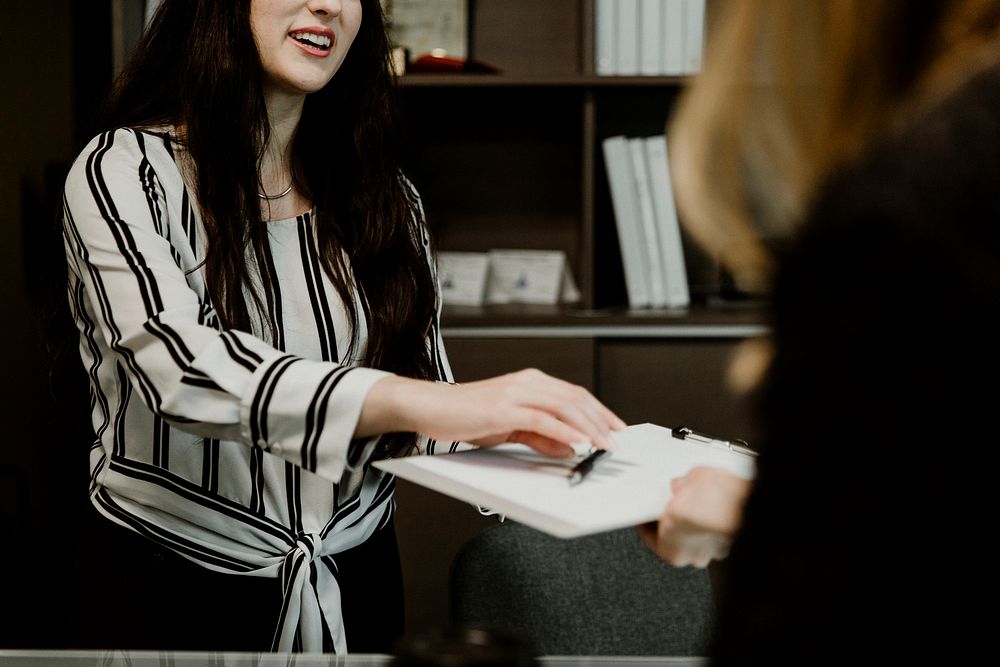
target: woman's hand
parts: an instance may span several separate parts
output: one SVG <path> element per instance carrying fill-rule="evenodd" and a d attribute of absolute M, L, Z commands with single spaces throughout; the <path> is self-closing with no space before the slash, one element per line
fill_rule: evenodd
<path fill-rule="evenodd" d="M 743 507 L 753 483 L 720 468 L 696 467 L 685 476 L 674 479 L 671 483 L 672 497 L 659 521 L 639 526 L 640 535 L 649 547 L 662 558 L 675 566 L 692 565 L 705 568 L 711 559 L 722 559 L 728 555 L 733 536 L 740 525 Z"/>
<path fill-rule="evenodd" d="M 625 423 L 583 388 L 534 369 L 528 369 L 493 378 L 457 385 L 413 380 L 394 376 L 376 383 L 369 392 L 356 432 L 358 436 L 395 431 L 410 431 L 420 433 L 439 441 L 464 441 L 483 446 L 512 442 L 523 443 L 544 454 L 555 457 L 569 457 L 575 454 L 571 444 L 589 442 L 598 448 L 609 449 L 614 447 L 609 432 L 625 428 Z"/>

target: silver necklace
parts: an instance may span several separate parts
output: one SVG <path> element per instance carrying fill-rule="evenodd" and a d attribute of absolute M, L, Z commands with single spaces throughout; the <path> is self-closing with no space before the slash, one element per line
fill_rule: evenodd
<path fill-rule="evenodd" d="M 291 192 L 293 188 L 291 183 L 284 191 L 279 194 L 274 195 L 270 195 L 260 192 L 256 192 L 257 196 L 264 200 L 271 201 L 276 200 L 282 198 L 287 195 Z"/>

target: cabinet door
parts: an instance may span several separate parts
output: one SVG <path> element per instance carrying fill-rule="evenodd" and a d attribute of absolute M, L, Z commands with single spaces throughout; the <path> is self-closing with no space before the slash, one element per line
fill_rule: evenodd
<path fill-rule="evenodd" d="M 599 344 L 597 370 L 599 397 L 628 423 L 652 422 L 665 426 L 683 425 L 722 437 L 746 439 L 752 443 L 754 435 L 748 399 L 729 390 L 726 381 L 726 374 L 738 342 L 734 339 L 692 339 L 626 340 L 606 340 Z"/>
<path fill-rule="evenodd" d="M 445 347 L 457 382 L 481 379 L 531 367 L 594 391 L 594 341 L 590 338 L 455 338 L 445 340 Z"/>
<path fill-rule="evenodd" d="M 507 75 L 545 77 L 570 76 L 580 74 L 584 4 L 577 0 L 505 0 L 501 2 L 471 2 L 472 57 L 496 68 Z"/>

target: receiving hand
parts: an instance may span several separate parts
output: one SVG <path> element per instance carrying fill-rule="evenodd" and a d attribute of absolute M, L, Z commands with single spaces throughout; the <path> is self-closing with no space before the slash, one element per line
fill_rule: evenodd
<path fill-rule="evenodd" d="M 705 568 L 711 560 L 725 558 L 728 554 L 733 536 L 740 525 L 743 507 L 751 487 L 751 482 L 720 468 L 696 467 L 685 476 L 674 479 L 671 483 L 672 497 L 658 522 L 646 524 L 638 527 L 641 536 L 648 546 L 662 558 L 675 566 L 692 565 Z"/>
<path fill-rule="evenodd" d="M 569 457 L 575 454 L 571 444 L 589 442 L 601 449 L 614 448 L 609 432 L 624 429 L 626 424 L 585 389 L 534 369 L 527 369 L 489 379 L 457 385 L 424 382 L 397 377 L 388 378 L 374 385 L 362 416 L 369 428 L 377 428 L 379 418 L 386 419 L 395 413 L 397 425 L 384 430 L 405 430 L 421 433 L 439 441 L 465 441 L 485 447 L 506 442 L 523 443 L 548 456 Z M 384 412 L 376 412 L 380 405 Z"/>

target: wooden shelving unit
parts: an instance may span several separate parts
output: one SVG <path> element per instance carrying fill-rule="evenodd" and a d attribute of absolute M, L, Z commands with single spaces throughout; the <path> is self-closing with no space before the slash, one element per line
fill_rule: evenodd
<path fill-rule="evenodd" d="M 693 305 L 685 310 L 629 310 L 600 140 L 615 134 L 646 136 L 663 132 L 672 108 L 689 79 L 682 77 L 604 77 L 593 73 L 594 0 L 470 0 L 470 57 L 501 70 L 496 74 L 417 74 L 400 77 L 401 94 L 412 147 L 405 168 L 418 187 L 439 249 L 470 251 L 509 248 L 563 250 L 583 297 L 576 306 L 446 308 L 443 323 L 447 351 L 457 380 L 466 382 L 532 366 L 586 387 L 629 423 L 652 422 L 670 426 L 681 423 L 725 436 L 753 439 L 753 428 L 742 397 L 729 393 L 725 378 L 732 355 L 742 340 L 765 332 L 762 304 L 722 300 L 717 268 L 688 241 L 686 250 Z M 401 482 L 398 487 L 399 535 L 410 603 L 409 624 L 414 632 L 445 624 L 448 557 L 429 566 L 423 552 L 448 553 L 481 527 L 496 520 L 481 517 L 468 506 Z"/>
<path fill-rule="evenodd" d="M 470 57 L 500 70 L 497 74 L 461 73 L 409 74 L 399 79 L 413 148 L 407 167 L 421 191 L 434 234 L 442 250 L 484 251 L 493 248 L 538 248 L 564 251 L 582 294 L 580 313 L 625 306 L 626 298 L 620 254 L 600 144 L 602 139 L 617 133 L 639 136 L 662 133 L 674 102 L 687 81 L 686 77 L 596 76 L 593 65 L 594 0 L 481 0 L 470 3 L 471 34 Z M 718 273 L 714 264 L 689 243 L 687 248 L 690 286 L 697 302 L 718 294 Z"/>
<path fill-rule="evenodd" d="M 490 87 L 542 87 L 585 88 L 596 89 L 600 88 L 680 86 L 687 82 L 687 77 L 673 76 L 606 76 L 588 75 L 566 76 L 523 76 L 499 74 L 447 73 L 424 73 L 420 74 L 410 74 L 400 78 L 399 83 L 404 88 Z"/>

